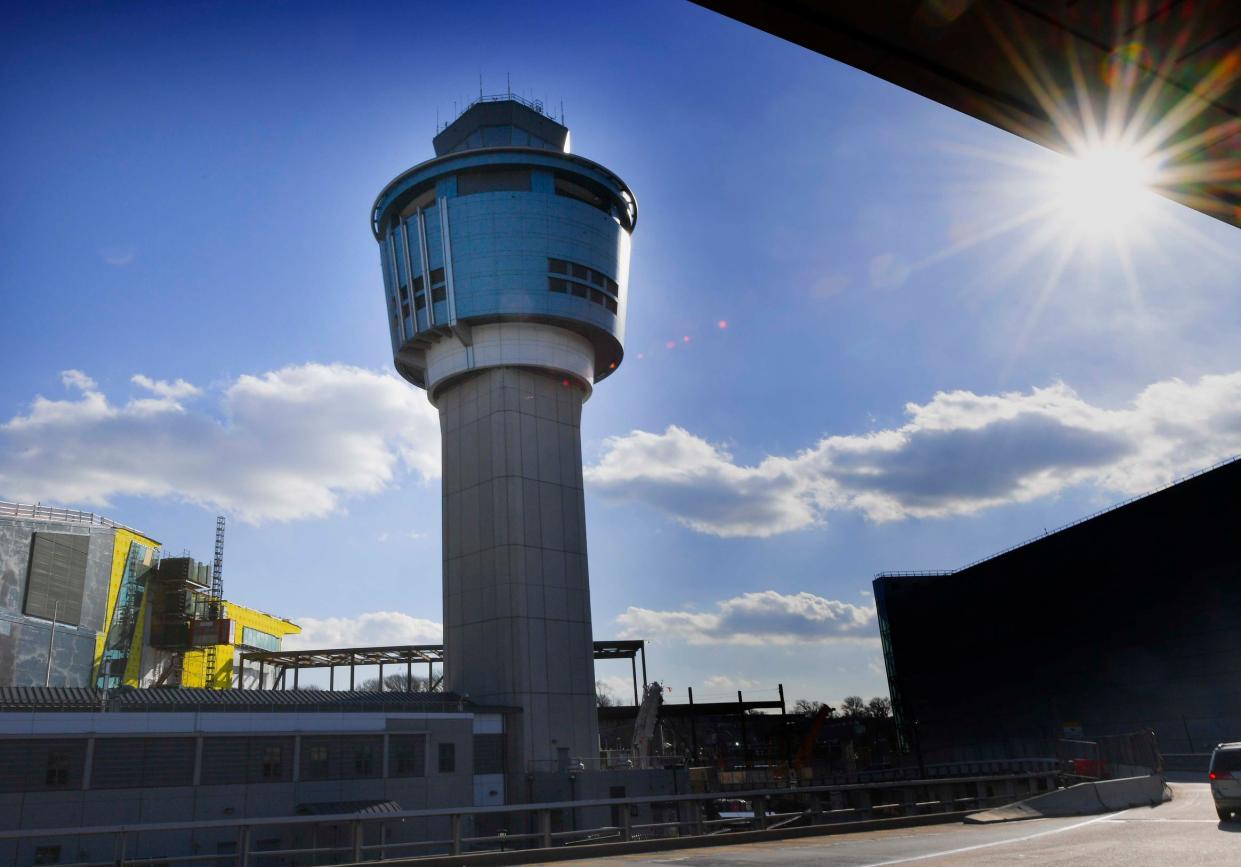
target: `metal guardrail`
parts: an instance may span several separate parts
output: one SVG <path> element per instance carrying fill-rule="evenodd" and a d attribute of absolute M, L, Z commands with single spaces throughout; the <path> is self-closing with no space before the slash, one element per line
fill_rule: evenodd
<path fill-rule="evenodd" d="M 929 577 L 955 574 L 980 564 L 997 558 L 1048 536 L 1056 534 L 1111 512 L 1237 461 L 1241 461 L 1241 453 L 1218 461 L 1211 465 L 1188 474 L 1174 479 L 1160 486 L 1106 507 L 1095 512 L 977 559 L 953 570 L 895 571 L 884 571 L 875 573 L 874 578 L 889 577 Z"/>
<path fill-rule="evenodd" d="M 148 864 L 209 862 L 251 867 L 260 859 L 280 856 L 346 853 L 353 861 L 405 859 L 416 857 L 408 854 L 391 856 L 396 850 L 440 850 L 455 856 L 467 851 L 498 851 L 518 841 L 533 841 L 536 848 L 613 840 L 628 841 L 658 837 L 697 837 L 743 830 L 770 830 L 804 821 L 811 825 L 838 825 L 884 817 L 942 813 L 995 806 L 1013 800 L 1018 782 L 1026 781 L 1032 791 L 1035 781 L 1055 776 L 1045 771 L 1032 773 L 785 788 L 517 804 L 486 807 L 461 806 L 360 815 L 356 813 L 62 828 L 43 828 L 0 831 L 0 841 L 32 841 L 39 843 L 67 838 L 112 837 L 114 855 L 107 860 L 66 863 L 60 867 L 134 867 Z M 236 852 L 208 854 L 127 855 L 130 840 L 140 835 L 182 831 L 190 838 L 195 832 L 237 829 Z M 619 811 L 623 824 L 552 832 L 553 812 L 643 805 L 684 805 L 692 809 L 693 817 L 662 822 L 632 823 L 629 808 Z M 253 849 L 252 834 L 260 829 L 323 824 L 347 825 L 350 830 L 350 844 L 299 849 Z M 432 818 L 449 819 L 450 835 L 442 839 L 365 843 L 365 829 L 371 825 Z M 538 831 L 469 837 L 462 832 L 465 818 L 531 813 Z M 882 803 L 883 793 L 921 789 L 925 792 L 968 784 L 993 787 L 1004 783 L 1004 793 L 941 798 L 918 801 L 908 797 Z M 707 819 L 704 803 L 722 799 L 748 801 L 754 806 L 750 815 Z M 866 793 L 864 806 L 823 808 L 834 792 L 843 796 L 851 792 Z M 782 813 L 767 809 L 775 801 L 807 800 L 806 808 Z M 492 844 L 492 849 L 480 848 L 480 844 Z"/>
<path fill-rule="evenodd" d="M 7 501 L 0 501 L 0 516 L 38 520 L 61 521 L 73 523 L 82 523 L 110 528 L 139 532 L 130 527 L 98 514 L 72 509 L 64 509 L 36 504 L 25 504 Z"/>

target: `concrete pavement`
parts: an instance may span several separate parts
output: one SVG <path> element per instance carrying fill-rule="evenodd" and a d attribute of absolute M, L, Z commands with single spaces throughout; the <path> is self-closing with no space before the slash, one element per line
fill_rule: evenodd
<path fill-rule="evenodd" d="M 1056 864 L 1125 865 L 1163 865 L 1175 863 L 1241 863 L 1241 823 L 1226 824 L 1218 822 L 1207 783 L 1171 783 L 1174 799 L 1156 807 L 1141 807 L 1099 816 L 1034 820 L 996 825 L 945 825 L 754 844 L 733 845 L 579 861 L 584 865 L 683 865 L 687 867 L 749 867 L 753 865 L 845 865 L 849 867 L 877 867 L 890 864 Z"/>

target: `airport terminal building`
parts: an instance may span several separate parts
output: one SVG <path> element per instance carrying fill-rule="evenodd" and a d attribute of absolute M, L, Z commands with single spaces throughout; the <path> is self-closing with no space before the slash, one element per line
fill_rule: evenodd
<path fill-rule="evenodd" d="M 1241 739 L 1241 460 L 1235 460 L 955 572 L 885 573 L 873 581 L 893 709 L 906 749 L 921 751 L 927 762 L 969 749 L 1011 754 L 1022 743 L 1048 743 L 1065 736 L 1096 737 L 1153 729 L 1164 753 L 1207 753 L 1217 742 Z"/>

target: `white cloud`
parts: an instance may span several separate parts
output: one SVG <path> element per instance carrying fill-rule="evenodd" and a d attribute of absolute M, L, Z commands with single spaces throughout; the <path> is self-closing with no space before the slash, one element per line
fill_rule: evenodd
<path fill-rule="evenodd" d="M 646 638 L 658 636 L 695 644 L 724 644 L 757 645 L 875 641 L 874 628 L 875 609 L 821 597 L 811 593 L 783 594 L 773 590 L 747 593 L 718 602 L 714 612 L 662 611 L 631 607 L 617 617 L 621 638 Z"/>
<path fill-rule="evenodd" d="M 759 682 L 746 678 L 742 678 L 725 675 L 713 675 L 705 678 L 702 682 L 703 687 L 709 689 L 736 690 L 756 687 L 760 685 Z"/>
<path fill-rule="evenodd" d="M 97 387 L 96 382 L 82 371 L 74 369 L 62 371 L 60 378 L 63 384 L 68 388 L 73 388 L 85 392 L 89 392 L 94 391 Z"/>
<path fill-rule="evenodd" d="M 62 381 L 82 394 L 66 401 L 35 397 L 28 412 L 0 424 L 0 494 L 12 499 L 107 507 L 113 497 L 136 496 L 177 499 L 229 512 L 245 521 L 290 520 L 325 515 L 339 508 L 342 498 L 378 492 L 395 481 L 400 470 L 411 470 L 428 479 L 439 474 L 439 437 L 436 413 L 422 394 L 394 376 L 343 365 L 304 364 L 253 376 L 244 374 L 225 388 L 215 413 L 186 411 L 179 401 L 200 391 L 180 378 L 171 383 L 136 375 L 134 383 L 156 395 L 113 404 L 81 371 L 65 371 Z"/>
<path fill-rule="evenodd" d="M 631 677 L 625 676 L 613 675 L 596 679 L 597 686 L 601 686 L 605 694 L 619 704 L 633 704 L 633 682 Z"/>
<path fill-rule="evenodd" d="M 442 624 L 394 611 L 368 612 L 354 617 L 332 617 L 328 618 L 298 617 L 292 619 L 303 628 L 300 634 L 287 636 L 283 642 L 285 649 L 321 649 L 341 647 L 381 646 L 415 644 L 437 644 L 442 642 Z"/>
<path fill-rule="evenodd" d="M 641 431 L 607 439 L 601 462 L 585 471 L 593 491 L 613 500 L 646 502 L 694 530 L 719 536 L 765 537 L 815 525 L 835 510 L 857 510 L 875 521 L 968 514 L 994 506 L 1051 495 L 1072 485 L 1087 484 L 1117 495 L 1137 495 L 1196 469 L 1241 452 L 1241 374 L 1203 376 L 1194 383 L 1173 379 L 1147 386 L 1127 407 L 1112 409 L 1090 404 L 1062 383 L 1024 393 L 981 395 L 966 391 L 939 392 L 927 404 L 907 404 L 907 424 L 862 435 L 829 436 L 792 457 L 770 456 L 752 466 L 738 465 L 727 451 L 675 425 L 658 434 Z"/>
<path fill-rule="evenodd" d="M 154 393 L 159 397 L 174 400 L 179 400 L 201 394 L 203 390 L 180 378 L 171 383 L 164 380 L 155 380 L 142 374 L 137 374 L 130 378 L 132 382 Z"/>

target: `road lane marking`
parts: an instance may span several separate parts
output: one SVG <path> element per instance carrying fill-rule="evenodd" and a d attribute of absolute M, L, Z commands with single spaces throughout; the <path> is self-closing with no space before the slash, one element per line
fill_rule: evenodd
<path fill-rule="evenodd" d="M 1038 838 L 1074 830 L 1097 823 L 1111 820 L 1127 811 L 1122 811 L 1114 814 L 1107 814 L 1065 827 L 1047 830 L 1029 835 L 938 852 L 871 863 L 862 867 L 884 867 L 888 865 L 902 864 L 954 855 L 998 846 L 1024 842 Z"/>

